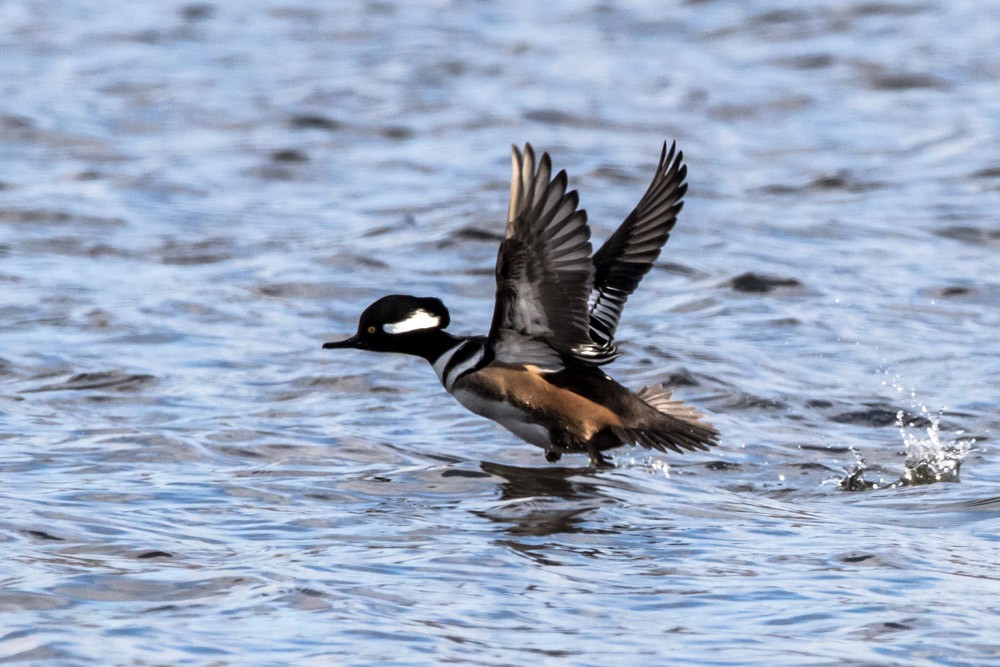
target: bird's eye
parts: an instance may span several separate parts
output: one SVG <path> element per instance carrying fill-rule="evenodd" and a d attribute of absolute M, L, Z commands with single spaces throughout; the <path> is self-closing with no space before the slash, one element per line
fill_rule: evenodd
<path fill-rule="evenodd" d="M 370 334 L 374 334 L 376 331 L 376 327 L 374 326 L 369 326 L 367 329 L 367 333 Z"/>

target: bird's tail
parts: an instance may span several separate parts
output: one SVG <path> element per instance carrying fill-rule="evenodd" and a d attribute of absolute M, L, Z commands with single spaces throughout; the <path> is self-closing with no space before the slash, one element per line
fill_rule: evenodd
<path fill-rule="evenodd" d="M 677 399 L 671 399 L 671 390 L 664 390 L 660 384 L 641 388 L 634 394 L 654 411 L 637 426 L 624 429 L 628 441 L 662 451 L 669 449 L 681 453 L 686 450 L 706 450 L 711 446 L 717 445 L 720 434 L 718 430 L 703 420 L 703 416 L 690 406 Z"/>

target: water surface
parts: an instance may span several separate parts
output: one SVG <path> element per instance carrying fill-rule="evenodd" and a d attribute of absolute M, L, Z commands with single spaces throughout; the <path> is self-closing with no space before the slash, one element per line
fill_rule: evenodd
<path fill-rule="evenodd" d="M 661 3 L 548 2 L 536 9 L 480 2 L 321 4 L 254 1 L 235 4 L 10 2 L 0 5 L 0 605 L 0 658 L 31 664 L 376 664 L 990 665 L 1000 653 L 1000 474 L 992 438 L 1000 425 L 1000 191 L 997 5 L 977 2 Z M 483 333 L 492 314 L 492 266 L 506 208 L 509 144 L 530 141 L 568 171 L 601 241 L 642 195 L 664 138 L 677 140 L 689 161 L 691 192 L 665 254 L 624 312 L 623 357 L 610 370 L 629 387 L 665 380 L 722 430 L 722 445 L 708 454 L 673 456 L 619 449 L 614 469 L 594 473 L 569 456 L 558 467 L 496 426 L 462 411 L 420 359 L 320 350 L 321 342 L 352 332 L 361 309 L 387 291 L 439 296 L 449 305 L 457 333 Z"/>

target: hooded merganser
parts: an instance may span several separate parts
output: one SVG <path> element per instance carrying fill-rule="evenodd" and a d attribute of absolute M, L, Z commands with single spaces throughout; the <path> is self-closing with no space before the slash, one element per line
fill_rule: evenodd
<path fill-rule="evenodd" d="M 495 421 L 526 441 L 544 449 L 546 461 L 557 462 L 563 453 L 586 453 L 592 465 L 605 464 L 602 452 L 628 443 L 664 451 L 704 450 L 718 442 L 719 433 L 694 410 L 657 385 L 630 391 L 599 369 L 620 356 L 614 338 L 624 304 L 655 261 L 676 222 L 687 187 L 683 154 L 664 144 L 657 170 L 647 191 L 630 215 L 593 256 L 586 212 L 578 207 L 577 191 L 567 192 L 567 173 L 561 170 L 554 178 L 548 153 L 537 162 L 531 145 L 512 151 L 512 176 L 506 233 L 499 249 L 496 270 L 497 289 L 493 321 L 488 336 L 460 337 L 444 331 L 451 319 L 440 299 L 398 295 L 383 296 L 362 313 L 357 334 L 343 341 L 324 343 L 324 349 L 347 348 L 416 355 L 430 362 L 446 390 L 470 411 Z"/>

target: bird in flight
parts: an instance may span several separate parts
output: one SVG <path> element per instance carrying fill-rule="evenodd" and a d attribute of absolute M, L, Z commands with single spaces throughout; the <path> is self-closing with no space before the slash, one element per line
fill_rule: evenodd
<path fill-rule="evenodd" d="M 491 326 L 487 336 L 458 337 L 446 331 L 451 314 L 438 298 L 392 295 L 380 298 L 362 312 L 356 334 L 344 340 L 325 343 L 324 348 L 403 353 L 425 358 L 432 366 L 445 389 L 470 411 L 495 421 L 525 441 L 544 449 L 546 461 L 557 462 L 563 454 L 585 453 L 593 467 L 608 464 L 603 452 L 629 443 L 661 451 L 705 450 L 718 442 L 719 432 L 697 412 L 657 384 L 630 391 L 601 370 L 620 355 L 614 338 L 625 302 L 651 268 L 675 224 L 687 186 L 683 153 L 665 143 L 652 182 L 632 212 L 595 254 L 592 250 L 586 212 L 579 208 L 577 191 L 567 191 L 567 174 L 562 170 L 553 177 L 550 156 L 544 152 L 538 161 L 530 144 L 512 150 L 512 176 L 506 230 L 496 263 L 496 302 Z"/>

